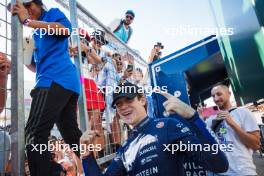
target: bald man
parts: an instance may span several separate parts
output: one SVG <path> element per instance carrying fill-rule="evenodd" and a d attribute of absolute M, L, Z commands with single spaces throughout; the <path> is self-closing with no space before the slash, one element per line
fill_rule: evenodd
<path fill-rule="evenodd" d="M 4 110 L 6 102 L 7 92 L 7 83 L 8 75 L 10 72 L 11 67 L 11 63 L 10 61 L 7 57 L 5 53 L 0 52 L 0 114 Z M 2 130 L 0 130 L 0 173 L 4 173 L 4 169 L 7 165 L 8 161 L 8 157 L 10 153 L 8 152 L 11 148 L 11 144 L 10 137 L 6 131 Z"/>
<path fill-rule="evenodd" d="M 260 135 L 258 126 L 254 117 L 252 113 L 247 109 L 243 107 L 236 108 L 232 107 L 230 99 L 231 93 L 228 87 L 224 85 L 217 85 L 212 88 L 211 93 L 213 100 L 219 109 L 219 114 L 210 117 L 206 120 L 207 126 L 213 130 L 220 144 L 224 144 L 228 148 L 224 151 L 229 161 L 229 170 L 225 173 L 219 174 L 215 174 L 211 173 L 211 176 L 225 175 L 228 176 L 250 176 L 257 175 L 255 166 L 252 159 L 253 150 L 259 149 L 260 145 Z"/>

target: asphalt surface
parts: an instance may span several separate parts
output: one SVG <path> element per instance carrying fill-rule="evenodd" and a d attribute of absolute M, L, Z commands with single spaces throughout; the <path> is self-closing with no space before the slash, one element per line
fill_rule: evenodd
<path fill-rule="evenodd" d="M 262 157 L 261 158 L 259 153 L 254 153 L 253 158 L 254 158 L 254 162 L 256 166 L 257 170 L 258 176 L 264 176 L 264 153 Z"/>

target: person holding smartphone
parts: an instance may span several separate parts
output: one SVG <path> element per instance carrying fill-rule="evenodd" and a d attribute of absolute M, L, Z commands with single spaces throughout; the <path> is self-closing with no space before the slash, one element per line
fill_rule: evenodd
<path fill-rule="evenodd" d="M 208 128 L 212 130 L 215 134 L 220 144 L 228 146 L 232 146 L 232 150 L 224 150 L 229 162 L 229 166 L 228 171 L 222 174 L 222 175 L 235 176 L 239 175 L 242 176 L 253 176 L 257 175 L 256 171 L 256 167 L 253 161 L 252 155 L 254 150 L 258 150 L 260 147 L 260 131 L 255 118 L 251 112 L 247 109 L 243 107 L 233 107 L 230 100 L 231 93 L 226 85 L 222 84 L 216 84 L 211 91 L 211 95 L 215 103 L 219 109 L 218 113 L 209 117 L 206 121 Z M 209 173 L 209 176 L 217 176 L 221 175 L 216 173 Z"/>
<path fill-rule="evenodd" d="M 163 43 L 157 42 L 157 44 L 155 44 L 153 48 L 149 57 L 149 63 L 153 63 L 152 62 L 157 60 L 161 58 L 162 55 L 161 50 L 165 48 L 164 47 L 162 44 Z"/>

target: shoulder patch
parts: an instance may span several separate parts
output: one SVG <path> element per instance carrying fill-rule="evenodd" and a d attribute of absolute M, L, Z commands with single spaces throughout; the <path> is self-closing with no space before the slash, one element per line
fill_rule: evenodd
<path fill-rule="evenodd" d="M 184 133 L 189 132 L 191 130 L 187 127 L 185 127 L 181 129 L 181 132 Z"/>
<path fill-rule="evenodd" d="M 176 127 L 181 128 L 185 125 L 181 122 L 180 122 L 176 124 Z"/>
<path fill-rule="evenodd" d="M 163 128 L 164 126 L 164 122 L 158 122 L 156 126 L 156 128 Z"/>

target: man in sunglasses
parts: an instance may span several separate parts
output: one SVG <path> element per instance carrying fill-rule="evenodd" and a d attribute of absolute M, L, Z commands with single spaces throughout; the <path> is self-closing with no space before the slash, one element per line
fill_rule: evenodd
<path fill-rule="evenodd" d="M 128 10 L 125 14 L 125 19 L 117 19 L 112 22 L 109 26 L 111 30 L 119 39 L 125 43 L 129 43 L 128 42 L 131 37 L 133 31 L 131 26 L 130 26 L 133 21 L 135 17 L 135 13 L 131 10 Z"/>

